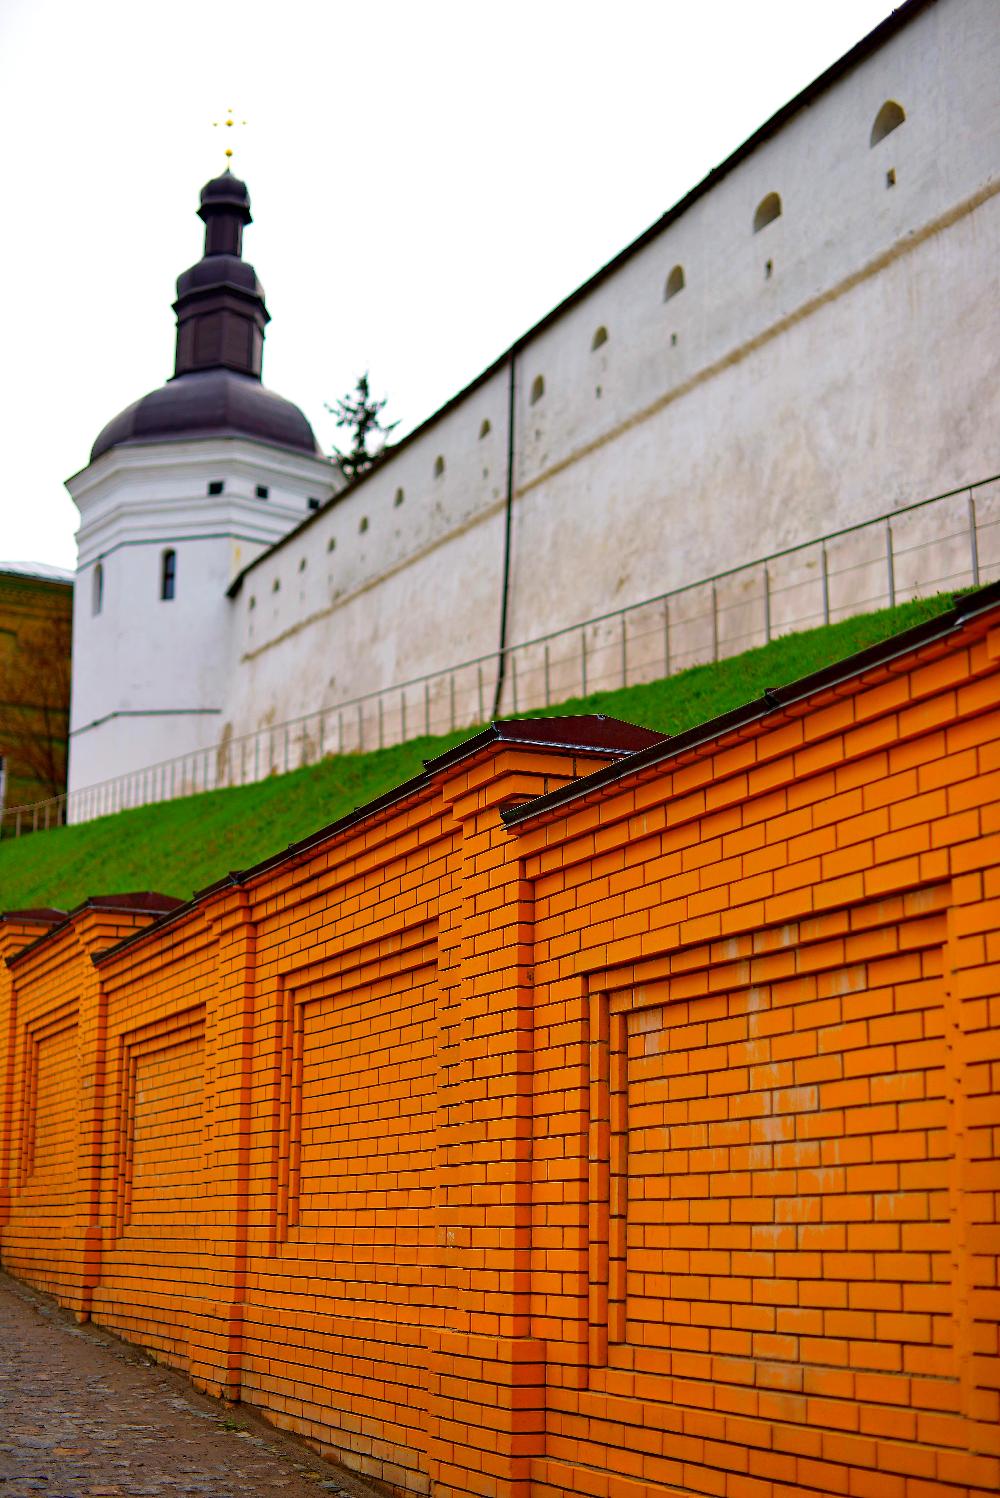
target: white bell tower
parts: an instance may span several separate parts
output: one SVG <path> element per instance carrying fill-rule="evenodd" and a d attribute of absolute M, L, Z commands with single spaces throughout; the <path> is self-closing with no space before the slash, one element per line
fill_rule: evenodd
<path fill-rule="evenodd" d="M 333 465 L 320 454 L 309 423 L 298 408 L 260 384 L 264 333 L 268 318 L 261 284 L 241 253 L 243 228 L 252 221 L 246 187 L 228 171 L 202 188 L 199 213 L 206 225 L 204 258 L 178 279 L 176 364 L 172 379 L 116 416 L 97 437 L 88 466 L 66 482 L 81 515 L 75 590 L 69 777 L 69 793 L 217 744 L 224 733 L 232 607 L 226 591 L 237 572 L 327 500 L 341 483 Z"/>

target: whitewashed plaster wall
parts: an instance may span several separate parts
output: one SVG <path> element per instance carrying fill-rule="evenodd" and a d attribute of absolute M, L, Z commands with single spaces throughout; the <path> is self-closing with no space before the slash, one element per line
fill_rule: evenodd
<path fill-rule="evenodd" d="M 795 113 L 698 199 L 516 349 L 516 452 L 509 638 L 515 643 L 1000 470 L 994 406 L 1000 371 L 1000 302 L 995 294 L 1000 235 L 1000 143 L 995 81 L 1000 74 L 1000 7 L 995 0 L 939 0 Z M 236 596 L 227 723 L 240 734 L 495 650 L 499 628 L 506 478 L 508 372 L 503 366 L 447 408 L 369 477 L 248 571 Z M 888 98 L 903 105 L 907 121 L 873 147 L 868 143 L 875 115 Z M 770 191 L 781 196 L 782 216 L 754 234 L 754 209 Z M 668 272 L 680 264 L 685 289 L 665 300 Z M 539 375 L 545 392 L 531 402 Z"/>
<path fill-rule="evenodd" d="M 225 717 L 233 612 L 225 591 L 238 571 L 301 520 L 311 497 L 325 502 L 331 491 L 332 465 L 307 455 L 287 453 L 247 439 L 219 439 L 129 445 L 110 450 L 68 483 L 81 514 L 75 591 L 69 787 L 71 791 L 217 743 Z M 163 554 L 168 548 L 176 553 L 175 597 L 161 598 Z M 103 575 L 100 610 L 95 607 L 95 572 L 99 565 Z M 209 484 L 222 482 L 221 494 L 209 494 Z M 268 489 L 267 499 L 257 497 L 258 485 Z"/>

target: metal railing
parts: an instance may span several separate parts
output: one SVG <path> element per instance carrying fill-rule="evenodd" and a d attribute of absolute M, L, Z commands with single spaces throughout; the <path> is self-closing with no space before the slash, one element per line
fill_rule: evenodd
<path fill-rule="evenodd" d="M 660 594 L 508 647 L 501 714 L 533 712 L 596 692 L 660 679 L 692 666 L 732 655 L 781 635 L 939 592 L 1000 578 L 1000 475 L 996 475 Z M 329 755 L 361 752 L 482 724 L 492 703 L 499 661 L 496 651 L 237 737 L 33 805 L 9 808 L 0 819 L 0 836 L 17 836 L 215 789 L 246 784 L 310 765 Z"/>

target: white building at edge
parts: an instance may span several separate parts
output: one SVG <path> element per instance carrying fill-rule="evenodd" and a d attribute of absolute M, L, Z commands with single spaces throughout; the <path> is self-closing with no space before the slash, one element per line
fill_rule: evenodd
<path fill-rule="evenodd" d="M 206 256 L 178 280 L 176 376 L 115 418 L 97 438 L 88 467 L 67 482 L 81 513 L 74 642 L 70 792 L 479 657 L 476 688 L 465 675 L 459 721 L 474 719 L 473 691 L 491 707 L 504 613 L 508 646 L 653 596 L 1000 471 L 997 394 L 1000 389 L 1000 3 L 996 0 L 908 0 L 683 199 L 360 480 L 341 490 L 302 413 L 259 383 L 266 311 L 261 286 L 240 251 L 250 206 L 244 186 L 228 173 L 202 189 Z"/>

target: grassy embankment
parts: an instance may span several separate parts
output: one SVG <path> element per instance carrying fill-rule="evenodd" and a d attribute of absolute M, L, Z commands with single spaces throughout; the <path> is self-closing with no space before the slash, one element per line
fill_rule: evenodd
<path fill-rule="evenodd" d="M 162 805 L 122 812 L 81 826 L 64 828 L 0 843 L 0 910 L 45 904 L 69 909 L 90 895 L 151 889 L 185 898 L 234 869 L 249 867 L 417 774 L 423 763 L 473 732 L 472 728 L 452 735 L 416 739 L 391 749 L 326 759 L 321 764 L 245 787 L 212 792 Z M 550 716 L 600 712 L 666 732 L 679 732 L 762 695 L 763 689 L 786 684 L 945 610 L 953 602 L 951 595 L 939 596 L 778 639 L 766 646 L 714 664 L 695 667 L 665 680 L 573 699 L 550 709 Z"/>

